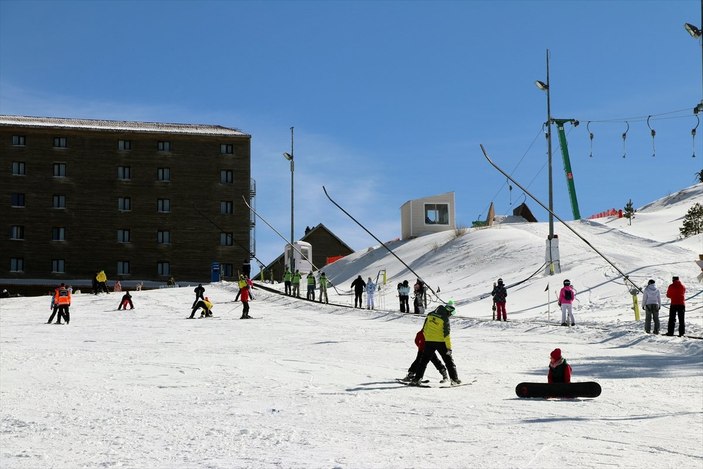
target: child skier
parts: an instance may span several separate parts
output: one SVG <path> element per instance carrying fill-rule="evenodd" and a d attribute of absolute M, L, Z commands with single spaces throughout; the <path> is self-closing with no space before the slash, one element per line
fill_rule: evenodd
<path fill-rule="evenodd" d="M 207 296 L 203 300 L 199 300 L 193 308 L 189 319 L 193 319 L 196 311 L 199 309 L 202 309 L 201 318 L 206 317 L 212 317 L 212 312 L 213 302 L 212 304 Z"/>
<path fill-rule="evenodd" d="M 408 374 L 402 381 L 412 381 L 414 378 L 422 358 L 425 346 L 425 339 L 423 331 L 422 329 L 416 334 L 415 343 L 418 349 L 418 351 L 415 359 L 408 370 Z M 443 377 L 440 383 L 446 383 L 449 379 L 446 368 L 435 352 L 430 356 L 430 360 Z"/>
<path fill-rule="evenodd" d="M 548 375 L 548 383 L 570 383 L 571 377 L 571 367 L 562 356 L 560 348 L 555 348 L 550 354 L 550 359 Z"/>
<path fill-rule="evenodd" d="M 503 282 L 502 278 L 499 278 L 491 293 L 496 311 L 496 319 L 500 321 L 502 315 L 502 320 L 507 322 L 506 302 L 507 294 L 507 290 Z"/>
<path fill-rule="evenodd" d="M 570 321 L 571 326 L 575 326 L 572 304 L 575 298 L 576 293 L 568 279 L 563 282 L 564 287 L 560 290 L 558 304 L 561 308 L 562 314 L 562 321 L 561 326 L 568 326 L 567 320 Z"/>
<path fill-rule="evenodd" d="M 126 310 L 128 305 L 130 306 L 130 309 L 134 309 L 134 306 L 132 301 L 132 297 L 128 290 L 125 290 L 125 292 L 118 307 L 118 311 L 122 309 Z"/>

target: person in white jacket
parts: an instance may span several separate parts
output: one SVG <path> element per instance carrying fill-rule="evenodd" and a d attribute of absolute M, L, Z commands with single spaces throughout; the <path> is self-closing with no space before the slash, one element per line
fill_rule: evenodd
<path fill-rule="evenodd" d="M 375 309 L 374 300 L 374 296 L 376 288 L 376 284 L 372 280 L 370 276 L 366 283 L 367 303 L 367 309 L 371 309 L 371 310 Z"/>
<path fill-rule="evenodd" d="M 645 332 L 650 334 L 652 319 L 654 323 L 654 327 L 653 334 L 659 334 L 660 327 L 659 312 L 661 306 L 661 296 L 659 290 L 656 288 L 654 280 L 650 279 L 647 285 L 643 291 L 643 298 L 642 303 L 643 303 L 646 315 L 645 322 Z"/>

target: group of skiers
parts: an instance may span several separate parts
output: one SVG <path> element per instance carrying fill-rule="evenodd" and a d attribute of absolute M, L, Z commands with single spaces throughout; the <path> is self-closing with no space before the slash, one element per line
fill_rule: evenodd
<path fill-rule="evenodd" d="M 331 283 L 324 272 L 320 273 L 319 279 L 317 281 L 313 272 L 309 272 L 305 278 L 307 288 L 306 291 L 306 299 L 312 301 L 316 301 L 315 294 L 316 289 L 319 285 L 319 302 L 329 303 L 327 290 Z M 284 290 L 285 294 L 289 296 L 294 296 L 300 298 L 300 286 L 303 275 L 297 269 L 293 273 L 287 266 L 283 274 Z"/>
<path fill-rule="evenodd" d="M 679 337 L 685 336 L 685 295 L 686 289 L 680 280 L 678 276 L 672 276 L 672 282 L 667 289 L 666 297 L 670 299 L 670 305 L 668 325 L 666 335 L 673 337 L 677 319 L 679 323 L 678 332 Z M 647 286 L 643 289 L 643 298 L 642 303 L 645 309 L 645 332 L 650 333 L 652 321 L 654 324 L 653 334 L 660 334 L 660 326 L 659 311 L 661 308 L 661 294 L 657 288 L 654 280 L 650 279 Z"/>

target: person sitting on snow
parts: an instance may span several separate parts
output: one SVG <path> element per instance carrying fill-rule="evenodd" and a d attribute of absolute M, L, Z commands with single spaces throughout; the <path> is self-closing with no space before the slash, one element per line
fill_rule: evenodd
<path fill-rule="evenodd" d="M 551 351 L 548 375 L 548 383 L 570 383 L 571 377 L 571 367 L 562 356 L 561 349 L 557 348 Z"/>

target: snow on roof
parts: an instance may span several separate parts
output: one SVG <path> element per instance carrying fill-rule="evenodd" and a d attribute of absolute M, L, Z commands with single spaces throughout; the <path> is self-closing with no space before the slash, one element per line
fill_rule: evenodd
<path fill-rule="evenodd" d="M 165 133 L 199 135 L 236 136 L 249 137 L 251 136 L 237 129 L 216 125 L 194 124 L 165 123 L 87 119 L 1 115 L 0 115 L 0 126 L 15 126 L 38 127 L 69 129 L 81 129 L 154 133 Z"/>

